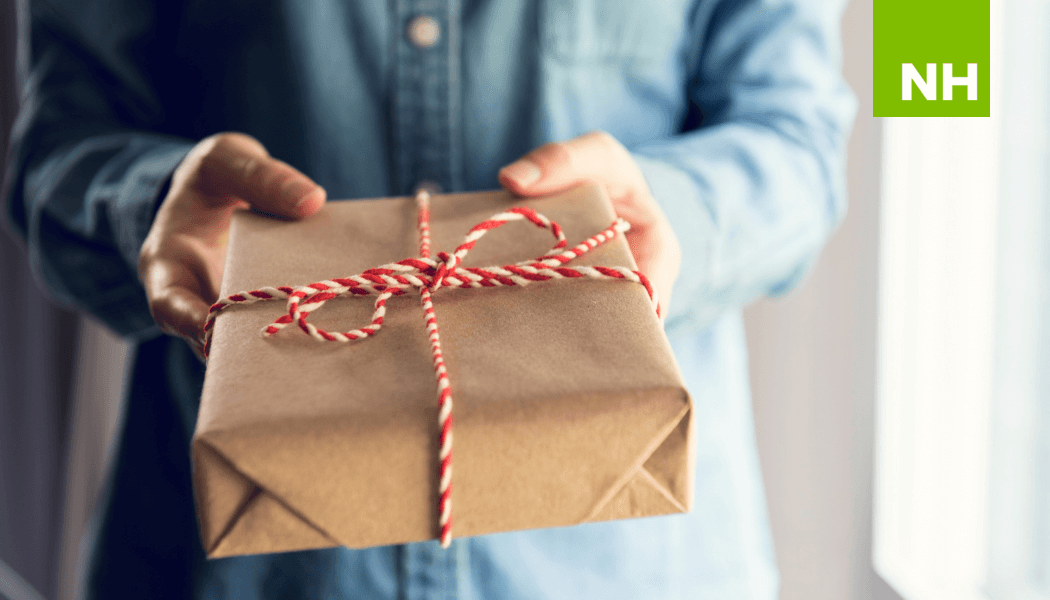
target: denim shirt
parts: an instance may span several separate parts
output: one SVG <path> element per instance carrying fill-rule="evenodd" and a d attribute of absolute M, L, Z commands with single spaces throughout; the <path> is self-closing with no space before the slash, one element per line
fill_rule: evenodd
<path fill-rule="evenodd" d="M 200 0 L 30 0 L 22 108 L 14 133 L 7 189 L 9 220 L 26 238 L 34 268 L 53 296 L 89 313 L 136 343 L 128 376 L 125 420 L 107 488 L 92 526 L 85 583 L 90 598 L 631 598 L 774 598 L 777 581 L 753 434 L 741 307 L 757 296 L 782 294 L 800 281 L 843 214 L 844 148 L 855 105 L 840 75 L 839 0 L 229 0 L 223 3 Z M 597 128 L 609 132 L 631 151 L 680 239 L 684 262 L 668 312 L 667 330 L 696 406 L 697 444 L 695 507 L 690 514 L 456 539 L 448 551 L 431 542 L 360 550 L 335 549 L 206 560 L 199 545 L 191 491 L 189 450 L 204 369 L 181 341 L 158 335 L 136 274 L 139 250 L 171 173 L 195 141 L 219 131 L 245 131 L 342 200 L 405 194 L 426 181 L 452 192 L 496 188 L 498 168 L 544 142 L 567 139 Z M 437 25 L 436 39 L 422 43 L 410 33 L 417 17 L 431 17 Z"/>

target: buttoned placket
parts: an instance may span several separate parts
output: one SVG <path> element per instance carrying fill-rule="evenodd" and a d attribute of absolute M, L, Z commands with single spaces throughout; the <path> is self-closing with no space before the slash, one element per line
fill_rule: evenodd
<path fill-rule="evenodd" d="M 460 6 L 458 0 L 396 0 L 396 22 L 398 26 L 393 120 L 396 145 L 397 188 L 399 193 L 409 194 L 422 184 L 431 189 L 462 191 L 462 170 L 460 78 Z"/>
<path fill-rule="evenodd" d="M 458 0 L 396 0 L 396 22 L 398 26 L 393 120 L 396 148 L 398 193 L 409 194 L 422 186 L 431 191 L 462 191 L 461 171 L 459 73 L 460 34 L 459 29 L 460 9 Z M 466 565 L 459 565 L 466 548 L 461 541 L 454 540 L 451 548 L 443 549 L 436 541 L 400 546 L 399 551 L 399 600 L 449 600 L 458 598 L 458 571 Z M 434 435 L 439 434 L 435 423 Z"/>

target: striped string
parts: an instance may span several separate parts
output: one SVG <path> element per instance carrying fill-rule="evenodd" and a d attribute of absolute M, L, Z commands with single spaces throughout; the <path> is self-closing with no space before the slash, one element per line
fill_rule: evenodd
<path fill-rule="evenodd" d="M 563 265 L 629 230 L 629 224 L 619 217 L 606 229 L 570 249 L 560 226 L 543 215 L 525 207 L 514 207 L 474 226 L 452 254 L 439 253 L 436 260 L 431 255 L 430 222 L 430 193 L 423 189 L 416 194 L 418 213 L 419 256 L 369 269 L 357 275 L 318 282 L 299 287 L 265 287 L 228 296 L 211 305 L 204 328 L 205 356 L 210 352 L 215 319 L 228 306 L 272 300 L 286 300 L 287 312 L 262 330 L 264 336 L 272 336 L 292 323 L 318 341 L 348 342 L 372 337 L 382 329 L 388 299 L 415 290 L 419 293 L 431 349 L 438 394 L 439 462 L 438 507 L 439 541 L 446 549 L 451 543 L 453 521 L 451 503 L 452 482 L 453 406 L 452 388 L 442 352 L 438 323 L 431 295 L 441 288 L 479 288 L 528 285 L 534 282 L 571 279 L 620 280 L 641 284 L 647 292 L 658 315 L 660 309 L 654 288 L 641 272 L 623 267 L 582 266 L 568 267 Z M 509 265 L 480 268 L 462 267 L 462 261 L 482 236 L 506 223 L 525 220 L 550 231 L 557 243 L 542 257 Z M 308 322 L 308 315 L 336 297 L 376 295 L 371 323 L 346 332 L 328 332 Z"/>
<path fill-rule="evenodd" d="M 419 286 L 419 290 L 426 328 L 431 347 L 433 363 L 438 389 L 438 423 L 440 434 L 439 461 L 440 466 L 438 515 L 439 519 L 439 537 L 441 546 L 447 548 L 451 544 L 452 521 L 451 513 L 452 471 L 452 415 L 453 401 L 451 384 L 442 354 L 438 323 L 432 300 L 432 290 L 441 285 L 436 276 L 429 286 Z M 430 193 L 422 189 L 417 195 L 420 256 L 425 260 L 431 258 L 429 221 L 430 215 Z"/>

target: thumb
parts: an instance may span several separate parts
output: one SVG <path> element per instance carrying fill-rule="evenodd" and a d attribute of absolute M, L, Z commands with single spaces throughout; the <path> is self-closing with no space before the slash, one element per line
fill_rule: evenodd
<path fill-rule="evenodd" d="M 296 219 L 306 217 L 320 210 L 326 199 L 325 190 L 292 166 L 270 156 L 260 142 L 246 135 L 234 133 L 225 133 L 214 136 L 201 145 L 202 151 L 198 185 L 204 194 L 218 202 L 226 202 L 231 195 L 246 202 L 255 209 L 273 216 Z"/>
<path fill-rule="evenodd" d="M 602 185 L 614 196 L 637 182 L 641 175 L 626 149 L 608 133 L 596 130 L 565 142 L 548 143 L 535 149 L 520 159 L 504 167 L 499 174 L 500 183 L 513 193 L 524 196 L 544 195 L 567 189 L 588 180 L 597 182 Z"/>

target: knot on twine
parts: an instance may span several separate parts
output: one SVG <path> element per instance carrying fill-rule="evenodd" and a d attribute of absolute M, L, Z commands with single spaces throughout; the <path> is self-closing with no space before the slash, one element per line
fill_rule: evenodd
<path fill-rule="evenodd" d="M 287 312 L 262 330 L 263 335 L 272 336 L 294 322 L 303 332 L 320 341 L 348 342 L 373 336 L 382 329 L 388 299 L 414 290 L 419 293 L 431 347 L 438 394 L 440 444 L 439 455 L 440 471 L 438 515 L 440 544 L 446 548 L 451 544 L 452 408 L 452 390 L 441 349 L 438 324 L 432 301 L 432 293 L 442 288 L 482 288 L 504 286 L 526 286 L 533 282 L 573 279 L 622 280 L 644 285 L 658 316 L 660 311 L 655 291 L 642 272 L 621 267 L 581 266 L 568 268 L 564 265 L 628 230 L 631 226 L 619 217 L 607 228 L 569 249 L 561 226 L 526 206 L 511 208 L 475 225 L 452 254 L 440 252 L 435 260 L 430 255 L 430 194 L 424 189 L 416 194 L 418 211 L 419 256 L 369 269 L 357 275 L 318 282 L 299 287 L 267 287 L 239 293 L 220 299 L 211 306 L 204 328 L 205 357 L 210 351 L 215 320 L 220 312 L 231 305 L 286 299 Z M 537 258 L 509 265 L 478 268 L 461 266 L 463 259 L 485 234 L 510 222 L 525 220 L 550 231 L 557 241 L 549 252 Z M 308 322 L 308 315 L 336 297 L 377 295 L 370 325 L 343 332 L 328 332 Z"/>

